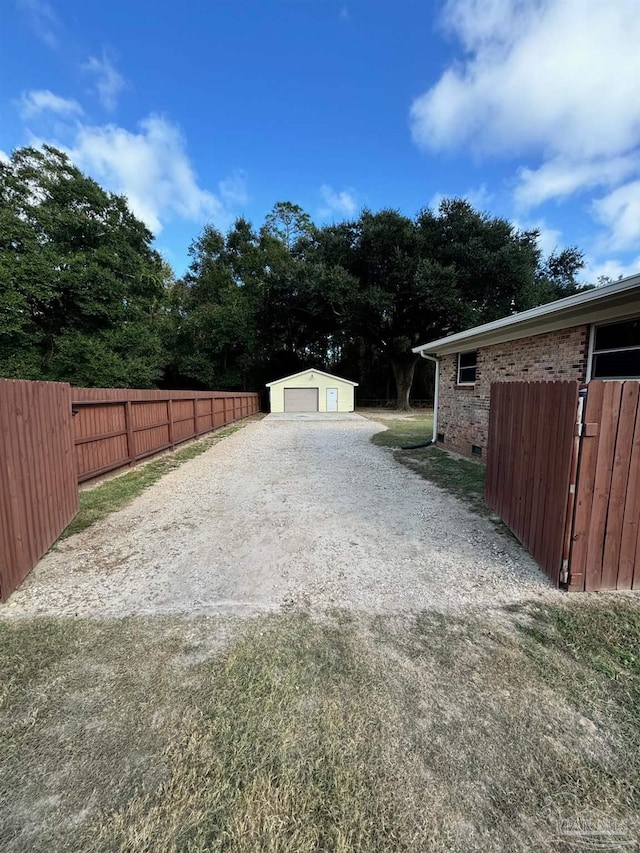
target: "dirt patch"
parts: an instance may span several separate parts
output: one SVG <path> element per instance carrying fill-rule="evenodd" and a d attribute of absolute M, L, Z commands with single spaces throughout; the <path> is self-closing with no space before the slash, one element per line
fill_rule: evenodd
<path fill-rule="evenodd" d="M 498 534 L 491 522 L 470 512 L 460 501 L 395 462 L 390 451 L 371 445 L 369 438 L 383 426 L 353 415 L 350 419 L 266 420 L 251 424 L 167 475 L 122 510 L 62 543 L 42 560 L 0 613 L 3 618 L 38 614 L 96 616 L 171 614 L 254 614 L 294 607 L 318 612 L 333 606 L 376 613 L 491 607 L 532 597 L 556 596 L 532 560 L 516 542 Z"/>

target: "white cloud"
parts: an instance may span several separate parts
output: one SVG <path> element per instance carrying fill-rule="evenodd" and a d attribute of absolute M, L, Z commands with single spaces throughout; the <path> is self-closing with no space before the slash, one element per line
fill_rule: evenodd
<path fill-rule="evenodd" d="M 21 9 L 28 19 L 33 30 L 39 39 L 52 48 L 57 48 L 59 41 L 59 35 L 61 28 L 60 21 L 52 6 L 45 0 L 15 0 L 17 7 Z"/>
<path fill-rule="evenodd" d="M 485 183 L 476 188 L 469 189 L 463 196 L 474 208 L 481 211 L 485 210 L 493 199 L 493 194 L 488 189 Z"/>
<path fill-rule="evenodd" d="M 359 206 L 357 195 L 353 189 L 347 189 L 339 191 L 334 190 L 331 186 L 325 184 L 319 189 L 323 200 L 323 205 L 319 212 L 320 216 L 324 218 L 336 215 L 347 217 L 352 217 L 357 213 Z"/>
<path fill-rule="evenodd" d="M 521 213 L 551 200 L 563 201 L 577 193 L 602 188 L 607 192 L 588 207 L 599 225 L 607 229 L 599 244 L 611 248 L 629 248 L 640 239 L 638 183 L 640 169 L 640 2 L 635 0 L 446 0 L 441 22 L 445 32 L 459 42 L 464 53 L 461 61 L 451 63 L 431 88 L 413 101 L 409 118 L 415 143 L 430 151 L 465 150 L 482 157 L 520 158 L 523 162 L 512 184 L 514 202 Z"/>
<path fill-rule="evenodd" d="M 0 163 L 4 163 L 7 164 L 10 162 L 10 158 L 8 154 L 4 151 L 0 149 Z"/>
<path fill-rule="evenodd" d="M 110 189 L 126 196 L 133 211 L 157 235 L 162 229 L 163 222 L 177 216 L 194 222 L 212 218 L 225 227 L 231 217 L 221 199 L 209 191 L 200 187 L 186 152 L 184 139 L 177 127 L 162 117 L 151 116 L 141 122 L 139 132 L 132 132 L 112 124 L 104 126 L 81 126 L 77 131 L 73 145 L 67 149 L 74 162 Z"/>
<path fill-rule="evenodd" d="M 119 95 L 126 86 L 126 82 L 104 51 L 101 60 L 93 56 L 82 66 L 83 70 L 88 71 L 96 76 L 96 89 L 101 103 L 108 111 L 113 112 L 116 108 Z"/>
<path fill-rule="evenodd" d="M 41 113 L 48 112 L 64 116 L 81 115 L 83 112 L 82 108 L 76 100 L 64 98 L 55 94 L 49 90 L 34 90 L 22 93 L 19 104 L 19 108 L 21 117 L 26 119 L 35 117 Z"/>
<path fill-rule="evenodd" d="M 439 209 L 441 202 L 448 198 L 462 198 L 466 200 L 477 210 L 484 212 L 494 197 L 485 184 L 482 184 L 478 187 L 470 189 L 460 195 L 456 194 L 448 194 L 438 191 L 433 194 L 428 202 L 427 207 L 435 211 Z"/>
<path fill-rule="evenodd" d="M 441 203 L 441 202 L 445 200 L 448 196 L 440 191 L 436 191 L 431 197 L 427 205 L 427 207 L 437 212 Z"/>
<path fill-rule="evenodd" d="M 593 202 L 593 209 L 596 219 L 606 226 L 609 234 L 608 241 L 608 247 L 612 249 L 632 249 L 640 245 L 640 180 L 635 180 L 618 187 L 607 195 Z"/>
<path fill-rule="evenodd" d="M 444 19 L 449 29 L 460 39 L 468 54 L 464 64 L 451 66 L 430 90 L 415 100 L 410 113 L 415 141 L 430 149 L 443 149 L 466 144 L 481 152 L 514 154 L 542 147 L 552 153 L 579 159 L 618 155 L 631 149 L 637 142 L 640 129 L 640 98 L 636 97 L 640 84 L 640 4 L 633 0 L 447 0 Z"/>
<path fill-rule="evenodd" d="M 514 197 L 517 204 L 523 207 L 535 207 L 551 199 L 564 199 L 581 190 L 590 189 L 600 186 L 613 186 L 640 170 L 640 153 L 618 157 L 581 162 L 576 162 L 560 157 L 551 159 L 537 169 L 524 167 L 519 170 L 518 183 L 515 189 Z"/>
<path fill-rule="evenodd" d="M 237 170 L 230 176 L 220 181 L 218 185 L 220 196 L 227 205 L 235 207 L 241 207 L 247 204 L 249 200 L 246 174 L 241 170 Z"/>
<path fill-rule="evenodd" d="M 636 274 L 640 271 L 640 255 L 627 265 L 617 260 L 607 260 L 599 263 L 588 260 L 580 276 L 582 280 L 593 284 L 597 284 L 599 277 L 604 276 L 614 281 L 621 278 Z"/>

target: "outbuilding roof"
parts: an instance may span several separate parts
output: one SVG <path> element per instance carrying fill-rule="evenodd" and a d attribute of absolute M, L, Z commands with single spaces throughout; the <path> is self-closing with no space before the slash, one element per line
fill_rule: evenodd
<path fill-rule="evenodd" d="M 359 383 L 319 370 L 312 368 L 303 370 L 289 376 L 278 379 L 266 384 L 266 387 L 271 387 L 276 384 L 290 380 L 311 373 L 316 373 L 329 378 L 334 379 L 352 386 L 357 387 Z"/>
<path fill-rule="evenodd" d="M 540 334 L 589 323 L 612 321 L 640 315 L 640 273 L 617 281 L 515 314 L 413 348 L 412 352 L 434 355 L 444 355 Z"/>

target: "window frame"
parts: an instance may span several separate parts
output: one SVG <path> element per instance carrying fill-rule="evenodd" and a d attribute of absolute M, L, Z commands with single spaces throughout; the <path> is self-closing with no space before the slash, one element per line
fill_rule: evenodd
<path fill-rule="evenodd" d="M 457 353 L 457 362 L 456 385 L 462 387 L 474 387 L 476 383 L 477 379 L 478 355 L 478 349 L 463 351 Z M 474 379 L 471 381 L 461 380 L 460 375 L 461 370 L 467 370 L 471 369 L 471 366 L 466 366 L 461 368 L 461 356 L 475 353 L 475 365 L 473 365 L 474 373 Z"/>
<path fill-rule="evenodd" d="M 597 379 L 601 381 L 636 381 L 640 379 L 640 376 L 594 377 L 594 365 L 597 356 L 603 354 L 640 350 L 640 344 L 636 345 L 613 348 L 609 348 L 598 350 L 595 347 L 597 329 L 608 326 L 614 326 L 638 320 L 640 322 L 640 315 L 612 321 L 608 322 L 592 323 L 590 329 L 587 371 L 587 381 L 589 381 Z"/>

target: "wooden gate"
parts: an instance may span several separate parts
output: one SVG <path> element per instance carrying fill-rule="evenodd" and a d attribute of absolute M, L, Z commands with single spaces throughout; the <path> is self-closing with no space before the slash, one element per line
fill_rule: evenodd
<path fill-rule="evenodd" d="M 485 496 L 490 506 L 498 513 L 556 585 L 565 585 L 570 591 L 640 588 L 640 383 L 595 380 L 580 391 L 577 382 L 495 383 L 492 387 Z"/>
<path fill-rule="evenodd" d="M 2 479 L 0 493 L 0 601 L 5 601 L 77 513 L 78 501 L 71 422 L 71 390 L 69 385 L 58 383 L 0 380 L 0 473 Z"/>
<path fill-rule="evenodd" d="M 565 544 L 565 532 L 579 390 L 578 382 L 541 382 L 495 382 L 491 388 L 489 433 L 485 495 L 487 502 L 505 522 L 557 586 L 560 582 Z"/>
<path fill-rule="evenodd" d="M 624 589 L 640 588 L 640 540 L 638 533 L 640 514 L 640 381 L 623 382 L 598 380 L 589 382 L 580 430 L 581 434 L 576 480 L 575 509 L 571 520 L 569 570 L 569 590 Z"/>

